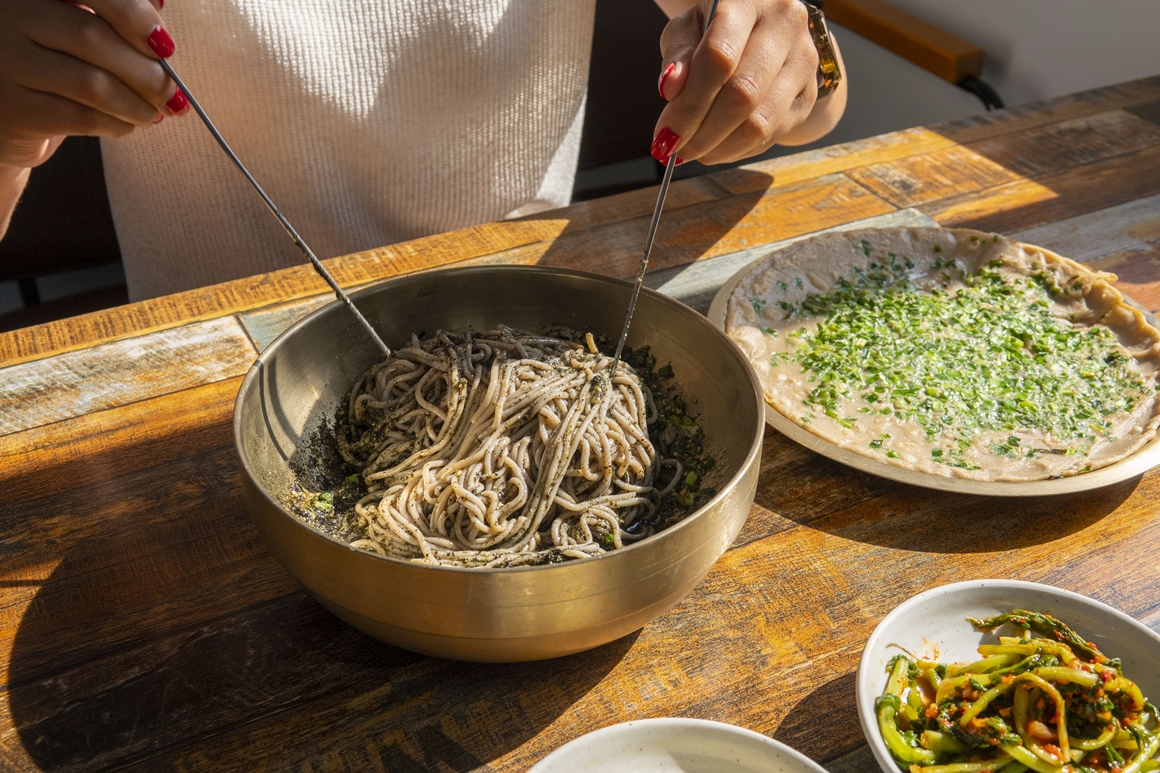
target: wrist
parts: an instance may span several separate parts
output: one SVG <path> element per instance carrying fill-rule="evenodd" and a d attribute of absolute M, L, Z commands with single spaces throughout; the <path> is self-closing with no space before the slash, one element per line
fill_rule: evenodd
<path fill-rule="evenodd" d="M 22 175 L 26 175 L 30 171 L 28 167 L 13 165 L 0 162 L 0 182 L 7 183 L 16 180 Z"/>

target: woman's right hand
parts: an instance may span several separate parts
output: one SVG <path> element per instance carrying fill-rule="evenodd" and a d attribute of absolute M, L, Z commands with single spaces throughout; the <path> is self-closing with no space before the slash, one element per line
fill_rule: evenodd
<path fill-rule="evenodd" d="M 0 0 L 0 167 L 31 168 L 49 159 L 66 135 L 122 137 L 170 116 L 188 113 L 188 103 L 156 61 L 173 53 L 173 42 L 162 23 L 159 9 L 147 0 L 85 0 L 85 6 L 62 0 Z"/>

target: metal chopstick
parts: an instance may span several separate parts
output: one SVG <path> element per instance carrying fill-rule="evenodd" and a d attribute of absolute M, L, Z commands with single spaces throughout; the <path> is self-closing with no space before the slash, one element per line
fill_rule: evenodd
<path fill-rule="evenodd" d="M 620 362 L 631 322 L 645 275 L 667 193 L 676 163 L 676 152 L 669 157 L 661 183 L 657 201 L 649 228 L 642 259 L 638 271 L 612 365 L 609 374 L 613 376 Z M 707 30 L 715 15 L 719 0 L 714 0 L 706 19 L 705 28 Z"/>
<path fill-rule="evenodd" d="M 298 247 L 303 251 L 316 271 L 326 282 L 337 296 L 355 316 L 386 356 L 391 356 L 391 351 L 344 291 L 248 171 L 226 142 L 188 88 L 174 71 L 167 60 L 159 59 L 161 66 L 185 96 L 217 142 L 259 195 L 269 209 L 277 218 Z"/>

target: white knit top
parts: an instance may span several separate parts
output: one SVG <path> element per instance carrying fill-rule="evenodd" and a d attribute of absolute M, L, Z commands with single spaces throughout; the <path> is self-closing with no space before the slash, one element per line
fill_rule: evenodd
<path fill-rule="evenodd" d="M 568 204 L 578 153 L 596 0 L 170 0 L 163 13 L 177 47 L 171 63 L 247 167 L 319 257 L 329 257 L 510 216 Z M 305 258 L 192 113 L 102 144 L 109 195 L 131 295 L 136 300 L 303 263 Z"/>

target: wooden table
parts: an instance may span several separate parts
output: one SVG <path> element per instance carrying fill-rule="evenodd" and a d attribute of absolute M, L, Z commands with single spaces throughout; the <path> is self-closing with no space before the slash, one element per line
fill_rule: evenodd
<path fill-rule="evenodd" d="M 854 673 L 863 643 L 882 615 L 913 593 L 951 581 L 992 576 L 1044 582 L 1093 596 L 1157 628 L 1160 624 L 1160 472 L 1075 496 L 1013 500 L 957 496 L 895 484 L 841 467 L 772 433 L 766 436 L 757 501 L 738 541 L 690 596 L 644 630 L 584 655 L 525 665 L 471 665 L 426 658 L 379 643 L 345 626 L 312 601 L 265 551 L 243 505 L 230 425 L 233 397 L 255 354 L 294 319 L 329 300 L 322 283 L 304 266 L 0 335 L 0 771 L 87 770 L 519 771 L 583 732 L 632 718 L 688 716 L 733 722 L 789 743 L 836 771 L 874 769 L 854 712 Z M 679 182 L 672 188 L 649 283 L 703 310 L 725 277 L 774 243 L 832 227 L 935 223 L 992 230 L 1045 246 L 1120 276 L 1119 287 L 1153 310 L 1160 306 L 1160 76 L 949 124 L 909 130 Z M 629 278 L 634 272 L 656 190 L 643 190 L 511 222 L 485 225 L 329 261 L 346 286 L 450 264 L 517 263 L 575 267 Z"/>

